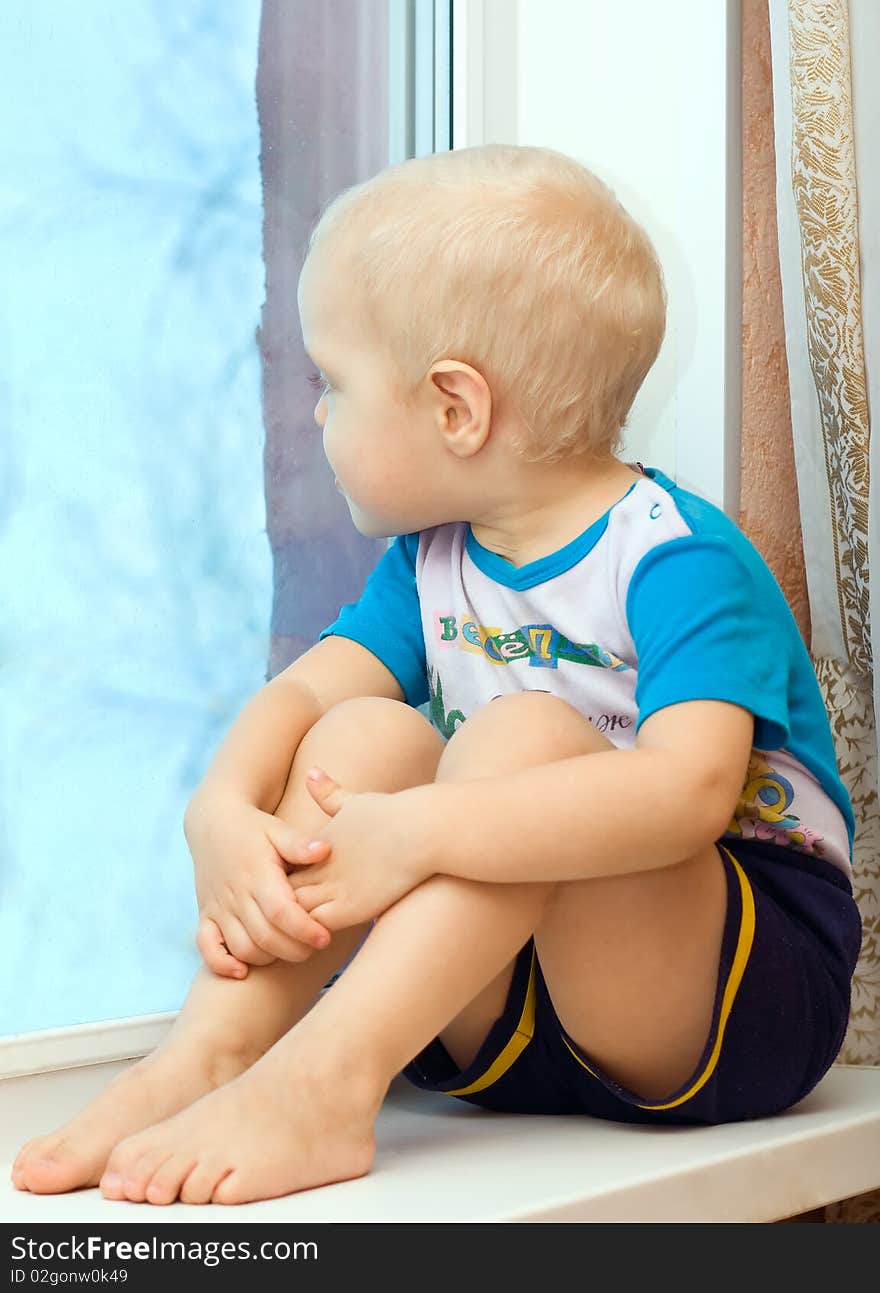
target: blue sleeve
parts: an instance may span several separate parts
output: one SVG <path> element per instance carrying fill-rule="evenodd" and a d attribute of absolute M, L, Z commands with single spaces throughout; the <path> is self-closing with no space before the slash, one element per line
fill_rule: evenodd
<path fill-rule="evenodd" d="M 319 633 L 318 641 L 333 633 L 358 642 L 372 652 L 396 677 L 410 706 L 417 707 L 428 700 L 426 655 L 415 575 L 415 562 L 418 549 L 419 533 L 396 536 L 368 577 L 358 601 L 343 605 L 336 619 Z"/>
<path fill-rule="evenodd" d="M 766 589 L 761 596 L 753 573 L 727 540 L 715 536 L 693 534 L 658 545 L 642 558 L 632 575 L 626 598 L 626 618 L 636 651 L 638 671 L 635 696 L 638 713 L 636 731 L 651 714 L 668 705 L 696 699 L 721 699 L 750 710 L 756 718 L 754 748 L 770 750 L 786 747 L 790 737 L 789 690 L 789 659 L 784 632 Z"/>

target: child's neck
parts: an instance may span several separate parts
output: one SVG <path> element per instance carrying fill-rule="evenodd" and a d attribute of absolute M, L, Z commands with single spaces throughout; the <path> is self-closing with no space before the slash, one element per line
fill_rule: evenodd
<path fill-rule="evenodd" d="M 502 511 L 497 518 L 470 523 L 474 536 L 482 545 L 517 568 L 551 554 L 573 540 L 603 515 L 628 492 L 634 482 L 643 475 L 639 466 L 612 459 L 608 466 L 590 476 L 583 476 L 577 486 L 565 492 L 563 497 Z"/>

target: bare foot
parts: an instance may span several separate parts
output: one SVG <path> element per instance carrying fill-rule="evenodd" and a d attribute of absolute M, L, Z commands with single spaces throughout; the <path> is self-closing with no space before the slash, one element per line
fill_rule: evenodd
<path fill-rule="evenodd" d="M 175 1116 L 122 1141 L 111 1153 L 100 1187 L 105 1198 L 159 1204 L 175 1202 L 236 1204 L 271 1198 L 367 1174 L 375 1157 L 374 1123 L 388 1085 L 358 1077 L 348 1080 L 322 1063 L 311 1063 L 312 1047 L 293 1048 L 296 1028 L 233 1082 L 206 1095 Z"/>
<path fill-rule="evenodd" d="M 201 1038 L 190 1041 L 167 1041 L 155 1051 L 119 1074 L 76 1117 L 51 1134 L 28 1141 L 16 1156 L 11 1175 L 16 1188 L 37 1193 L 57 1193 L 97 1185 L 112 1149 L 123 1138 L 169 1116 L 241 1073 L 255 1059 L 212 1047 Z"/>

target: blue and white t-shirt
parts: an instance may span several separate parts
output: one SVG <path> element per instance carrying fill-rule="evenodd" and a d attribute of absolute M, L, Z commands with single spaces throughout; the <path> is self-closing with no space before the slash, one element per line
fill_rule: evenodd
<path fill-rule="evenodd" d="M 714 504 L 678 486 L 658 468 L 648 467 L 620 500 L 576 538 L 552 554 L 517 568 L 479 543 L 467 522 L 450 523 L 397 537 L 378 562 L 357 602 L 348 603 L 319 637 L 336 634 L 361 642 L 396 676 L 410 706 L 429 704 L 431 722 L 446 740 L 478 708 L 501 694 L 539 689 L 566 699 L 618 748 L 633 748 L 640 724 L 662 707 L 689 700 L 716 699 L 740 705 L 755 715 L 754 747 L 739 801 L 721 840 L 757 839 L 825 859 L 851 877 L 854 818 L 850 798 L 840 778 L 830 726 L 813 666 L 793 615 L 772 572 L 742 531 Z"/>

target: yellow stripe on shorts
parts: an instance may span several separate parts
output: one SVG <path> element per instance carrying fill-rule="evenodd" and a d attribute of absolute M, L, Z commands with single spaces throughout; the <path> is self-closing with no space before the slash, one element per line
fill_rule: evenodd
<path fill-rule="evenodd" d="M 533 1038 L 535 1027 L 535 1004 L 536 996 L 535 977 L 536 951 L 533 945 L 529 977 L 523 1008 L 516 1029 L 508 1042 L 486 1071 L 472 1083 L 460 1089 L 444 1091 L 440 1093 L 452 1096 L 468 1095 L 482 1090 L 492 1085 L 511 1067 L 518 1057 Z"/>
<path fill-rule="evenodd" d="M 647 1110 L 660 1111 L 677 1107 L 692 1098 L 707 1082 L 716 1068 L 720 1055 L 726 1025 L 751 952 L 755 927 L 755 912 L 754 899 L 749 882 L 738 861 L 728 849 L 719 845 L 731 860 L 739 881 L 741 898 L 741 919 L 737 946 L 723 995 L 715 1043 L 704 1070 L 685 1093 L 670 1102 L 658 1104 L 639 1104 L 635 1106 Z M 572 1048 L 563 1034 L 563 1040 L 575 1059 L 594 1077 L 598 1077 Z"/>

